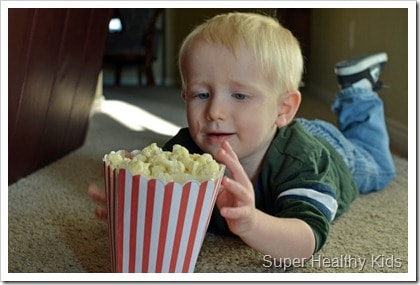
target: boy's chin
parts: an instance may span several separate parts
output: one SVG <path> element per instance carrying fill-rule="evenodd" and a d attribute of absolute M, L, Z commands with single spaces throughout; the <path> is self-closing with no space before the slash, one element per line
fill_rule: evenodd
<path fill-rule="evenodd" d="M 221 145 L 217 146 L 213 145 L 212 147 L 208 148 L 206 148 L 208 149 L 203 151 L 210 154 L 213 156 L 213 158 L 217 159 L 217 154 L 219 150 L 221 147 Z"/>
<path fill-rule="evenodd" d="M 207 144 L 200 146 L 202 145 L 199 145 L 200 149 L 205 153 L 208 153 L 212 155 L 213 157 L 213 158 L 217 159 L 217 154 L 221 147 L 221 143 L 216 143 L 218 144 L 210 144 L 212 145 Z"/>

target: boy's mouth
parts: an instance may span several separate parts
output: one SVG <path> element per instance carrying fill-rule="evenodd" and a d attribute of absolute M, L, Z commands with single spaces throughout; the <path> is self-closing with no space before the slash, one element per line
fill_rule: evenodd
<path fill-rule="evenodd" d="M 214 132 L 210 132 L 212 133 L 208 133 L 207 136 L 208 140 L 212 143 L 220 143 L 231 138 L 234 134 L 235 133 L 230 133 Z"/>

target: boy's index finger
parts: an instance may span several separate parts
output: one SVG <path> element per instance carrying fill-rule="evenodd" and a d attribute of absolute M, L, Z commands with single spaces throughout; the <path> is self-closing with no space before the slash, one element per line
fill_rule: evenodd
<path fill-rule="evenodd" d="M 90 185 L 88 189 L 88 195 L 94 199 L 94 200 L 99 202 L 101 203 L 105 203 L 106 201 L 106 196 L 104 192 L 102 192 L 100 188 L 95 185 Z"/>
<path fill-rule="evenodd" d="M 249 179 L 239 160 L 238 156 L 236 154 L 233 149 L 227 141 L 224 141 L 221 146 L 222 148 L 219 150 L 218 157 L 221 163 L 225 164 L 231 175 L 231 178 L 239 182 L 245 186 L 250 183 Z"/>

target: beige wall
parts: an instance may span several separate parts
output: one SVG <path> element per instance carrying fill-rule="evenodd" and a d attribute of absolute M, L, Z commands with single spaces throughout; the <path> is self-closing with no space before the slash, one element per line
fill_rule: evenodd
<path fill-rule="evenodd" d="M 367 9 L 313 9 L 311 21 L 311 46 L 310 59 L 307 66 L 308 70 L 308 82 L 310 93 L 320 97 L 329 102 L 333 100 L 337 87 L 336 79 L 332 68 L 337 61 L 351 56 L 369 52 L 386 51 L 389 57 L 389 61 L 383 73 L 382 81 L 391 87 L 380 90 L 380 95 L 383 99 L 388 129 L 391 136 L 391 143 L 394 149 L 403 154 L 407 154 L 407 138 L 408 74 L 408 9 L 387 9 L 383 8 Z"/>

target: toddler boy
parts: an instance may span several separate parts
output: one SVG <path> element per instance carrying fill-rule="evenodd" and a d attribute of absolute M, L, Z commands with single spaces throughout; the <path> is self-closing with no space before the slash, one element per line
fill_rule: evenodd
<path fill-rule="evenodd" d="M 382 102 L 375 91 L 381 87 L 379 76 L 387 59 L 386 53 L 373 54 L 338 63 L 335 69 L 341 89 L 332 107 L 338 118 L 338 129 L 329 123 L 318 120 L 312 121 L 294 118 L 302 99 L 299 89 L 303 68 L 303 61 L 299 44 L 290 31 L 282 27 L 276 20 L 266 16 L 249 13 L 230 13 L 216 16 L 193 30 L 184 41 L 179 54 L 179 66 L 182 82 L 182 96 L 186 105 L 188 128 L 181 129 L 179 133 L 165 144 L 164 149 L 171 150 L 174 144 L 182 144 L 192 153 L 208 152 L 227 167 L 227 174 L 224 178 L 210 225 L 212 231 L 237 235 L 251 247 L 274 258 L 301 258 L 305 261 L 315 252 L 321 249 L 327 239 L 330 223 L 346 211 L 359 192 L 366 193 L 382 189 L 395 177 L 395 171 L 389 147 L 389 140 L 385 125 Z M 96 197 L 100 196 L 97 188 L 91 188 L 90 193 Z M 99 210 L 98 215 L 105 214 Z"/>

